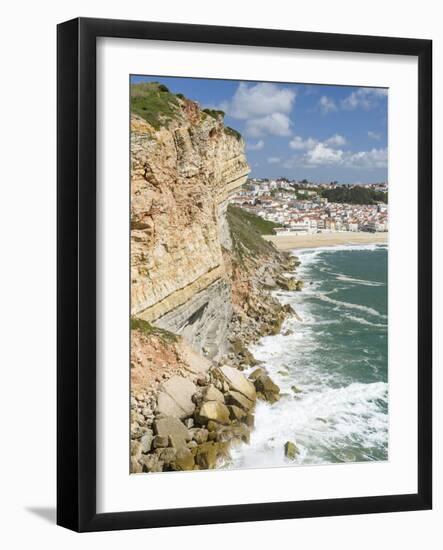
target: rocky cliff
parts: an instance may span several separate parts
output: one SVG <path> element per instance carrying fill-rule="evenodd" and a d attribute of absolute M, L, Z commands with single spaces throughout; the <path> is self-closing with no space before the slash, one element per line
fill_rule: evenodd
<path fill-rule="evenodd" d="M 227 197 L 245 182 L 249 169 L 244 153 L 244 144 L 240 136 L 226 128 L 220 114 L 203 112 L 195 102 L 160 91 L 158 95 L 165 94 L 174 98 L 171 116 L 156 129 L 154 121 L 150 122 L 133 110 L 131 121 L 131 309 L 132 315 L 183 336 L 198 350 L 206 349 L 211 357 L 219 355 L 224 349 L 227 327 L 232 314 L 230 286 L 223 257 L 223 249 L 232 247 L 226 220 Z"/>

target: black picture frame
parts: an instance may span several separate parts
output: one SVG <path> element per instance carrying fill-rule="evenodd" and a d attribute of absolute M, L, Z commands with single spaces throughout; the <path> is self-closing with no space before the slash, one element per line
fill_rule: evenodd
<path fill-rule="evenodd" d="M 432 44 L 430 40 L 304 32 L 149 22 L 79 18 L 59 24 L 57 34 L 58 61 L 57 94 L 57 179 L 58 183 L 57 246 L 57 348 L 57 524 L 79 532 L 296 518 L 430 509 L 432 505 L 432 236 Z M 335 51 L 415 56 L 418 60 L 418 355 L 418 490 L 416 494 L 237 505 L 112 513 L 96 513 L 96 251 L 96 41 L 98 37 L 142 39 Z"/>

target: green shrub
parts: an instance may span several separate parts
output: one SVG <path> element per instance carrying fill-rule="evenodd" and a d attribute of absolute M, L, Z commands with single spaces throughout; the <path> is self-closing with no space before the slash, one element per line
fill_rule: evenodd
<path fill-rule="evenodd" d="M 171 332 L 154 326 L 148 322 L 136 317 L 131 316 L 131 330 L 138 330 L 147 336 L 151 335 L 159 337 L 166 341 L 170 342 L 174 342 L 178 341 L 178 336 Z"/>
<path fill-rule="evenodd" d="M 228 126 L 227 125 L 224 129 L 225 133 L 234 137 L 239 141 L 242 139 L 240 132 Z"/>
<path fill-rule="evenodd" d="M 172 120 L 179 115 L 180 111 L 179 103 L 175 94 L 170 93 L 166 86 L 155 82 L 133 84 L 131 87 L 131 111 L 144 119 L 157 130 L 162 126 L 166 125 Z"/>
<path fill-rule="evenodd" d="M 223 117 L 225 116 L 225 112 L 221 110 L 205 108 L 203 111 L 205 113 L 213 118 L 218 119 L 220 116 Z"/>

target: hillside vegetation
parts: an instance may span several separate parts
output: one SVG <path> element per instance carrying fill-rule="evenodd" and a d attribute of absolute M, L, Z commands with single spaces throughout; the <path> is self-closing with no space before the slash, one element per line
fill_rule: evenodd
<path fill-rule="evenodd" d="M 387 203 L 388 199 L 388 193 L 373 190 L 362 187 L 357 187 L 348 188 L 343 186 L 331 189 L 326 189 L 321 191 L 321 196 L 328 199 L 329 202 L 345 203 L 352 204 L 375 204 L 379 202 Z"/>
<path fill-rule="evenodd" d="M 174 118 L 178 114 L 180 107 L 179 101 L 176 95 L 170 92 L 166 86 L 155 82 L 145 82 L 131 85 L 131 111 L 144 119 L 157 130 L 162 126 L 165 125 Z"/>
<path fill-rule="evenodd" d="M 227 211 L 227 219 L 230 229 L 233 246 L 233 250 L 238 259 L 243 259 L 249 256 L 271 255 L 275 253 L 275 248 L 271 243 L 262 238 L 262 235 L 268 235 L 273 233 L 273 229 L 279 225 L 264 219 L 241 208 L 229 205 Z"/>

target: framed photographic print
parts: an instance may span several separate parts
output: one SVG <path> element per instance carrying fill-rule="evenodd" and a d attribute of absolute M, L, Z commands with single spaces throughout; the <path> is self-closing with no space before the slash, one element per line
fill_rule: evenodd
<path fill-rule="evenodd" d="M 58 524 L 77 531 L 91 531 L 429 509 L 432 504 L 431 264 L 432 60 L 431 41 L 426 40 L 80 18 L 58 25 Z"/>

